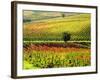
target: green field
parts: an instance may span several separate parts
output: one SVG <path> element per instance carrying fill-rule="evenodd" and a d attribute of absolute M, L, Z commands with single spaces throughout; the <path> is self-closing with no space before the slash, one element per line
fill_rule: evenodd
<path fill-rule="evenodd" d="M 77 41 L 76 40 L 80 41 L 79 40 L 83 41 L 86 40 L 90 40 L 90 25 L 91 27 L 90 22 L 90 14 L 84 14 L 80 13 L 82 14 L 73 14 L 72 16 L 68 16 L 68 15 L 64 17 L 60 16 L 56 17 L 56 14 L 54 18 L 45 19 L 41 20 L 41 18 L 39 21 L 39 19 L 35 21 L 31 21 L 30 23 L 24 23 L 24 38 L 25 42 L 27 39 L 28 41 L 31 40 L 44 40 L 46 41 L 51 40 L 49 41 L 53 40 L 60 41 L 64 40 L 62 38 L 63 32 L 67 32 L 71 33 L 71 38 L 72 42 L 73 40 Z M 41 16 L 43 13 L 45 12 L 41 12 Z M 50 12 L 46 12 L 44 13 L 48 13 Z"/>
<path fill-rule="evenodd" d="M 55 68 L 64 67 L 73 67 L 86 66 L 90 66 L 91 64 L 91 55 L 90 51 L 91 39 L 90 35 L 91 23 L 90 24 L 91 19 L 91 15 L 88 13 L 77 13 L 59 12 L 41 11 L 23 11 L 23 51 L 24 57 L 23 64 L 24 62 L 23 69 L 29 69 L 48 68 L 52 68 L 57 67 Z M 64 39 L 64 33 L 69 33 L 70 35 L 70 40 L 69 40 L 65 42 Z"/>

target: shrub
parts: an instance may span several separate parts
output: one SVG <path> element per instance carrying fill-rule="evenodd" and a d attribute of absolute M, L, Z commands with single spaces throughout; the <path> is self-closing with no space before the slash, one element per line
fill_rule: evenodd
<path fill-rule="evenodd" d="M 67 32 L 64 32 L 63 34 L 63 38 L 64 42 L 68 42 L 66 41 L 70 40 L 71 36 L 71 34 Z"/>

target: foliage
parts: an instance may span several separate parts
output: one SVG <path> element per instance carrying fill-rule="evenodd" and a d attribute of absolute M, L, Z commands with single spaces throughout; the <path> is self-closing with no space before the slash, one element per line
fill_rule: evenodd
<path fill-rule="evenodd" d="M 44 43 L 45 44 L 38 43 L 40 44 L 35 43 L 37 44 L 27 44 L 25 48 L 24 46 L 24 62 L 28 62 L 25 64 L 23 65 L 25 66 L 29 64 L 30 65 L 31 63 L 31 67 L 29 68 L 29 65 L 28 68 L 26 67 L 23 68 L 26 69 L 32 69 L 36 68 L 34 69 L 43 68 L 52 68 L 67 67 L 74 67 L 85 66 L 89 66 L 90 64 L 90 49 L 88 48 L 79 48 L 70 46 L 68 47 L 69 46 L 64 47 L 63 45 L 62 48 L 60 44 L 59 44 L 55 46 L 54 44 L 53 46 L 54 42 L 51 46 L 51 42 L 49 46 L 49 43 L 48 45 Z M 74 45 L 74 43 L 72 44 Z M 68 43 L 67 44 L 68 46 Z"/>
<path fill-rule="evenodd" d="M 68 42 L 66 41 L 70 40 L 71 36 L 71 34 L 67 32 L 64 32 L 63 34 L 63 38 L 64 42 Z"/>

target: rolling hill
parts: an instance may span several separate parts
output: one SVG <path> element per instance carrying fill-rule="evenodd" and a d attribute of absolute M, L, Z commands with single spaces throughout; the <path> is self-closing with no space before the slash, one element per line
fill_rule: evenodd
<path fill-rule="evenodd" d="M 24 41 L 31 41 L 29 40 L 34 41 L 61 41 L 63 40 L 62 36 L 63 38 L 63 33 L 66 32 L 70 33 L 71 35 L 71 39 L 69 40 L 74 41 L 90 41 L 90 33 L 91 25 L 90 20 L 91 22 L 90 17 L 91 17 L 89 13 L 73 13 L 61 12 L 57 12 L 41 11 L 30 11 L 28 14 L 28 11 L 26 11 L 22 14 L 24 14 L 23 22 L 24 22 L 23 28 L 24 34 L 23 34 L 24 36 L 23 37 Z"/>

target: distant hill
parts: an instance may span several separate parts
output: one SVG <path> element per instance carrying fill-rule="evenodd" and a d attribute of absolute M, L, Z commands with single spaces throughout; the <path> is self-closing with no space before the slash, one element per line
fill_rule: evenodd
<path fill-rule="evenodd" d="M 23 20 L 24 22 L 28 22 L 35 21 L 35 22 L 39 20 L 48 19 L 53 18 L 62 17 L 63 15 L 66 16 L 71 16 L 81 14 L 79 13 L 72 13 L 66 12 L 68 13 L 62 12 L 57 12 L 45 11 L 46 12 L 42 11 L 24 11 L 23 17 L 24 19 Z"/>

